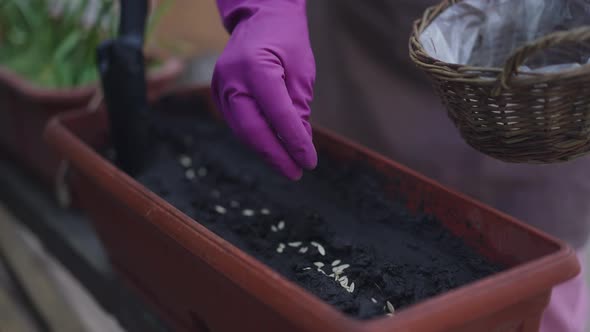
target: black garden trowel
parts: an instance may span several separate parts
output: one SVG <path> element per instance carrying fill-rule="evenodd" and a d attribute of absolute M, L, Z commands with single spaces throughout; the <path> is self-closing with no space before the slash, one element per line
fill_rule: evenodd
<path fill-rule="evenodd" d="M 117 38 L 106 41 L 99 46 L 97 54 L 98 65 L 104 97 L 110 120 L 110 129 L 111 141 L 115 150 L 117 163 L 122 170 L 131 175 L 137 174 L 146 163 L 149 155 L 149 126 L 145 71 L 145 61 L 143 52 L 144 36 L 148 6 L 147 0 L 121 0 L 119 29 Z"/>

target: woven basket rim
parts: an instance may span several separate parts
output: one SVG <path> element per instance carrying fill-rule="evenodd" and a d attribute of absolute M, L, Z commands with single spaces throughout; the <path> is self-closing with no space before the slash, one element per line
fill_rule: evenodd
<path fill-rule="evenodd" d="M 409 42 L 410 57 L 414 63 L 422 69 L 439 78 L 449 81 L 472 83 L 476 83 L 482 86 L 498 86 L 498 76 L 503 72 L 503 68 L 497 67 L 476 67 L 463 64 L 449 63 L 435 58 L 429 55 L 424 49 L 419 40 L 420 36 L 427 27 L 442 13 L 451 6 L 464 1 L 462 0 L 443 0 L 440 4 L 432 6 L 426 9 L 422 17 L 418 19 L 414 22 L 412 31 Z M 584 64 L 577 68 L 553 73 L 524 72 L 516 71 L 517 76 L 512 79 L 510 84 L 513 86 L 533 85 L 553 82 L 557 80 L 568 80 L 590 75 L 590 64 Z"/>

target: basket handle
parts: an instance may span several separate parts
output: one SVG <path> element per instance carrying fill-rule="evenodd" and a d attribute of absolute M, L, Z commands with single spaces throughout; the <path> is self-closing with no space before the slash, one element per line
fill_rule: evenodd
<path fill-rule="evenodd" d="M 508 59 L 499 77 L 501 85 L 501 88 L 508 89 L 510 81 L 517 72 L 518 68 L 524 63 L 527 58 L 537 52 L 565 42 L 577 42 L 590 40 L 590 26 L 584 26 L 572 30 L 555 32 L 542 37 L 516 50 L 514 54 Z"/>

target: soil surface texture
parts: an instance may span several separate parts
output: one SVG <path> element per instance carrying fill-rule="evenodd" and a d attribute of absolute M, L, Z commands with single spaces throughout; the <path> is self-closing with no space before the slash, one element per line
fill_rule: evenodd
<path fill-rule="evenodd" d="M 203 112 L 194 112 L 205 105 L 197 98 L 165 97 L 153 108 L 154 145 L 153 162 L 136 178 L 164 199 L 217 234 L 346 314 L 362 319 L 389 314 L 420 301 L 500 271 L 501 267 L 491 264 L 450 233 L 433 217 L 426 215 L 410 215 L 401 202 L 390 202 L 381 189 L 384 179 L 367 167 L 359 164 L 342 164 L 320 153 L 318 169 L 305 174 L 300 182 L 291 182 L 276 174 L 256 155 L 241 144 L 224 125 Z"/>

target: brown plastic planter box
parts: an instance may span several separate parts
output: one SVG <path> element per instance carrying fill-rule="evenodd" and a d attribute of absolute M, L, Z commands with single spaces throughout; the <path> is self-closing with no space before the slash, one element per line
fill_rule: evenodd
<path fill-rule="evenodd" d="M 524 332 L 537 331 L 543 311 L 548 302 L 552 287 L 573 277 L 580 271 L 573 249 L 508 216 L 452 191 L 390 160 L 319 128 L 314 133 L 320 150 L 344 161 L 357 159 L 364 161 L 392 180 L 385 185 L 393 200 L 406 198 L 410 210 L 422 209 L 436 216 L 452 231 L 485 256 L 510 268 L 503 272 L 422 302 L 397 313 L 394 317 L 360 321 L 346 316 L 208 230 L 117 169 L 92 149 L 107 144 L 106 112 L 85 113 L 81 112 L 62 116 L 51 122 L 46 131 L 46 138 L 72 165 L 69 181 L 82 206 L 90 216 L 116 268 L 178 331 L 280 331 L 337 331 L 366 332 L 405 331 L 473 331 Z M 206 88 L 182 93 L 209 93 Z"/>
<path fill-rule="evenodd" d="M 42 138 L 43 131 L 49 119 L 57 114 L 76 109 L 84 108 L 90 103 L 96 92 L 96 85 L 70 89 L 49 89 L 37 87 L 12 72 L 0 67 L 0 153 L 6 153 L 39 179 L 48 184 L 52 184 L 59 162 L 56 157 L 48 149 Z M 181 72 L 182 64 L 178 59 L 167 59 L 159 69 L 150 74 L 148 82 L 148 89 L 151 97 L 155 97 L 171 85 Z"/>

